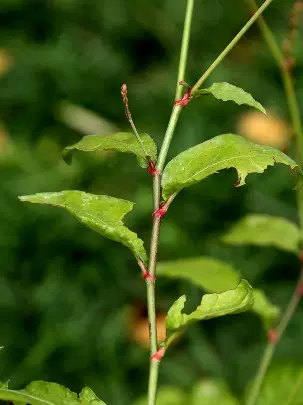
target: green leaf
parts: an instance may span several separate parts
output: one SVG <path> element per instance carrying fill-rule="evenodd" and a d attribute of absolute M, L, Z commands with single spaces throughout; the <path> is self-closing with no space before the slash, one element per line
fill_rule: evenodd
<path fill-rule="evenodd" d="M 82 390 L 79 396 L 66 388 L 56 383 L 53 383 L 41 381 L 35 381 L 31 383 L 23 390 L 18 391 L 5 388 L 0 388 L 0 399 L 12 401 L 15 403 L 22 404 L 22 403 L 34 405 L 105 405 L 104 402 L 97 398 L 93 391 L 87 387 Z"/>
<path fill-rule="evenodd" d="M 104 195 L 95 195 L 79 191 L 66 191 L 51 193 L 40 193 L 32 195 L 19 197 L 21 201 L 57 206 L 65 209 L 77 218 L 81 222 L 93 230 L 110 239 L 121 243 L 127 247 L 132 251 L 136 258 L 140 258 L 145 262 L 147 258 L 145 250 L 143 246 L 143 241 L 138 238 L 137 234 L 131 231 L 123 224 L 122 220 L 125 215 L 132 210 L 134 205 L 132 202 Z"/>
<path fill-rule="evenodd" d="M 252 97 L 249 93 L 238 87 L 233 85 L 226 82 L 221 82 L 219 83 L 214 83 L 208 88 L 199 90 L 193 93 L 192 95 L 194 98 L 203 95 L 207 95 L 211 94 L 217 99 L 224 101 L 232 101 L 239 105 L 244 105 L 242 104 L 248 105 L 257 109 L 266 115 L 266 111 L 263 106 Z"/>
<path fill-rule="evenodd" d="M 303 404 L 303 366 L 293 365 L 283 365 L 270 369 L 265 378 L 257 401 L 258 405 L 275 405 L 280 404 L 295 405 L 299 405 Z M 251 386 L 247 391 L 247 396 L 249 396 Z"/>
<path fill-rule="evenodd" d="M 209 292 L 221 293 L 227 290 L 236 288 L 240 281 L 239 273 L 230 265 L 222 261 L 209 257 L 194 257 L 196 258 L 181 259 L 173 261 L 164 262 L 160 262 L 157 267 L 157 276 L 165 276 L 171 278 L 182 278 L 190 281 L 199 287 Z"/>
<path fill-rule="evenodd" d="M 147 158 L 149 158 L 155 162 L 157 157 L 157 148 L 152 138 L 148 134 L 143 134 L 141 137 L 142 142 L 147 153 L 147 155 L 143 152 L 142 148 L 135 135 L 131 133 L 125 133 L 121 132 L 110 135 L 89 135 L 84 137 L 77 143 L 67 147 L 63 151 L 63 157 L 67 163 L 71 163 L 72 153 L 76 150 L 86 152 L 92 152 L 106 150 L 114 150 L 120 152 L 131 153 L 135 154 L 141 167 L 147 167 Z"/>
<path fill-rule="evenodd" d="M 220 260 L 209 257 L 197 257 L 195 258 L 181 259 L 174 261 L 160 262 L 157 267 L 157 276 L 163 276 L 171 278 L 180 278 L 188 280 L 200 288 L 211 293 L 217 293 L 236 288 L 240 281 L 240 273 L 231 265 Z M 277 320 L 280 314 L 280 309 L 269 301 L 263 292 L 258 289 L 254 289 L 254 302 L 251 310 L 261 318 L 266 328 L 271 327 Z"/>
<path fill-rule="evenodd" d="M 279 317 L 281 312 L 279 308 L 271 303 L 260 289 L 254 289 L 254 300 L 253 311 L 263 320 L 265 328 L 269 328 L 268 329 L 274 325 Z"/>
<path fill-rule="evenodd" d="M 254 299 L 253 294 L 253 289 L 246 280 L 242 280 L 236 288 L 219 294 L 206 294 L 202 297 L 201 304 L 190 314 L 186 314 L 182 312 L 186 301 L 186 296 L 184 295 L 177 300 L 175 302 L 169 310 L 166 319 L 166 325 L 167 337 L 168 339 L 177 333 L 179 333 L 190 324 L 201 320 L 205 320 L 231 314 L 235 314 L 249 310 L 252 307 Z"/>
<path fill-rule="evenodd" d="M 227 385 L 224 381 L 218 380 L 205 379 L 197 384 L 193 389 L 191 396 L 188 402 L 189 405 L 240 405 L 239 401 L 233 396 L 229 389 Z"/>
<path fill-rule="evenodd" d="M 263 173 L 268 166 L 272 166 L 276 163 L 281 163 L 287 165 L 292 169 L 298 166 L 292 159 L 280 151 L 268 146 L 258 145 L 248 141 L 240 136 L 232 134 L 223 134 L 191 148 L 181 153 L 169 162 L 165 168 L 162 177 L 163 196 L 166 200 L 171 194 L 180 192 L 183 188 L 194 184 L 215 173 L 223 169 L 236 168 L 238 175 L 238 186 L 244 185 L 246 176 L 250 173 Z"/>
<path fill-rule="evenodd" d="M 160 387 L 157 393 L 157 400 L 156 405 L 192 405 L 188 403 L 187 396 L 180 388 L 176 387 L 164 386 L 165 387 Z M 147 403 L 147 396 L 142 396 L 144 397 L 137 399 L 133 405 L 146 405 Z"/>
<path fill-rule="evenodd" d="M 245 217 L 235 224 L 232 227 L 223 237 L 222 240 L 226 243 L 237 245 L 243 245 L 248 244 L 262 246 L 273 246 L 277 248 L 295 253 L 299 253 L 300 233 L 299 227 L 295 223 L 283 218 L 260 214 L 253 214 Z"/>

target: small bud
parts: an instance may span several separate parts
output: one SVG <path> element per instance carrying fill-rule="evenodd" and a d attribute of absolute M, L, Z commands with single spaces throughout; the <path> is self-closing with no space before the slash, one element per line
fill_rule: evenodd
<path fill-rule="evenodd" d="M 127 85 L 125 84 L 124 83 L 121 87 L 121 94 L 123 102 L 126 105 L 124 106 L 128 106 L 128 94 Z"/>

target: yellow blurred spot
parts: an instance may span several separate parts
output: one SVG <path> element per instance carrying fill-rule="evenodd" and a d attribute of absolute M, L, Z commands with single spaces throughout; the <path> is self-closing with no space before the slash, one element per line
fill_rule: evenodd
<path fill-rule="evenodd" d="M 146 310 L 144 307 L 136 305 L 131 309 L 129 327 L 130 325 L 129 335 L 131 339 L 140 346 L 145 348 L 149 348 L 149 331 L 147 315 Z M 166 317 L 165 313 L 157 313 L 157 334 L 158 342 L 165 340 L 166 336 L 165 321 Z"/>
<path fill-rule="evenodd" d="M 13 64 L 13 60 L 11 55 L 8 51 L 4 49 L 0 49 L 0 77 L 3 76 L 9 71 Z"/>
<path fill-rule="evenodd" d="M 237 126 L 237 130 L 239 134 L 243 136 L 247 139 L 255 143 L 260 144 L 271 146 L 282 150 L 286 149 L 290 140 L 291 135 L 290 130 L 286 123 L 281 119 L 273 115 L 264 116 L 264 114 L 257 112 L 249 112 L 242 115 L 239 120 Z"/>

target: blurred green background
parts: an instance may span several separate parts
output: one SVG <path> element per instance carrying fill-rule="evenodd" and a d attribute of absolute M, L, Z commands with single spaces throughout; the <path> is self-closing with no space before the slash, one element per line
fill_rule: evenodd
<path fill-rule="evenodd" d="M 120 96 L 120 86 L 125 81 L 128 85 L 132 114 L 139 130 L 151 134 L 159 145 L 170 115 L 174 93 L 185 6 L 184 0 L 1 0 L 0 5 L 0 270 L 0 344 L 6 348 L 0 352 L 0 380 L 10 380 L 10 387 L 19 388 L 35 378 L 59 382 L 78 392 L 87 384 L 108 404 L 127 405 L 145 393 L 148 374 L 148 353 L 140 330 L 146 328 L 145 287 L 135 261 L 127 249 L 92 232 L 63 211 L 45 207 L 22 205 L 16 196 L 37 192 L 76 189 L 128 199 L 136 203 L 135 210 L 126 219 L 126 223 L 144 239 L 147 247 L 150 236 L 152 201 L 150 176 L 138 167 L 133 156 L 120 154 L 78 155 L 70 167 L 61 158 L 61 148 L 77 141 L 84 134 L 129 130 Z M 274 303 L 283 307 L 288 300 L 298 273 L 298 262 L 292 255 L 268 248 L 233 248 L 220 244 L 220 235 L 236 220 L 249 212 L 268 213 L 297 221 L 293 178 L 286 169 L 275 167 L 267 170 L 263 176 L 250 176 L 246 187 L 234 188 L 235 171 L 222 172 L 182 192 L 171 207 L 162 227 L 159 260 L 207 255 L 225 260 L 235 265 L 252 284 L 263 289 Z M 161 365 L 160 385 L 175 385 L 186 390 L 204 377 L 225 378 L 235 393 L 240 395 L 255 371 L 266 340 L 260 320 L 250 312 L 193 326 L 168 354 Z M 285 132 L 287 110 L 278 70 L 255 25 L 207 81 L 227 81 L 246 89 L 276 117 L 274 123 Z M 244 0 L 196 0 L 186 81 L 192 85 L 250 17 L 250 13 Z M 236 132 L 240 119 L 253 118 L 248 130 L 253 131 L 259 124 L 259 116 L 251 116 L 249 109 L 204 97 L 186 108 L 180 119 L 170 152 L 170 157 L 189 147 L 222 133 Z M 303 309 L 301 305 L 276 353 L 275 362 L 302 362 Z M 190 307 L 198 303 L 202 291 L 186 282 L 159 279 L 157 286 L 158 314 L 164 314 L 175 299 L 186 292 Z M 276 0 L 265 15 L 281 42 L 287 31 L 289 13 L 293 0 Z M 298 40 L 293 50 L 298 60 L 294 71 L 299 100 L 303 100 L 303 54 Z M 265 141 L 270 130 L 264 132 Z"/>

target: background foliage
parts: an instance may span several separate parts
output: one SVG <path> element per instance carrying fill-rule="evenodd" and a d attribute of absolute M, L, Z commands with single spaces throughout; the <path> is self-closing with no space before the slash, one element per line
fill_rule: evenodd
<path fill-rule="evenodd" d="M 82 0 L 2 0 L 0 6 L 0 187 L 1 191 L 0 208 L 0 342 L 5 348 L 0 355 L 0 379 L 10 381 L 11 387 L 18 388 L 35 378 L 60 382 L 77 392 L 85 385 L 90 386 L 106 403 L 120 405 L 129 404 L 146 390 L 148 355 L 139 333 L 145 320 L 145 288 L 134 260 L 128 250 L 95 234 L 65 213 L 51 208 L 22 205 L 16 196 L 38 192 L 76 189 L 128 199 L 137 204 L 125 222 L 148 242 L 151 225 L 151 182 L 145 171 L 137 167 L 134 156 L 109 153 L 77 157 L 69 168 L 61 158 L 61 149 L 68 144 L 77 142 L 84 133 L 128 130 L 120 95 L 121 83 L 128 82 L 132 112 L 138 128 L 160 142 L 171 110 L 182 31 L 185 1 L 119 0 L 86 1 Z M 256 287 L 262 288 L 276 305 L 283 306 L 287 301 L 297 276 L 298 264 L 291 254 L 268 248 L 224 246 L 220 241 L 221 233 L 246 213 L 267 213 L 297 220 L 292 182 L 286 168 L 275 167 L 260 177 L 252 175 L 246 187 L 234 188 L 235 172 L 220 173 L 181 193 L 172 206 L 163 224 L 159 260 L 207 255 L 230 262 Z M 189 391 L 195 383 L 205 377 L 226 378 L 234 392 L 240 394 L 255 371 L 265 340 L 261 322 L 252 312 L 193 326 L 168 354 L 161 365 L 160 378 L 162 385 L 176 385 Z M 257 30 L 254 26 L 226 60 L 212 75 L 212 81 L 227 81 L 246 89 L 272 113 L 283 120 L 287 119 L 286 107 L 278 71 Z M 188 68 L 187 81 L 192 84 L 246 21 L 249 13 L 243 0 L 234 0 L 234 7 L 222 0 L 196 2 L 196 7 Z M 239 122 L 249 109 L 203 97 L 190 105 L 182 114 L 170 153 L 171 157 L 187 148 L 221 133 L 236 132 Z M 187 282 L 161 279 L 157 286 L 158 309 L 160 314 L 168 309 L 173 301 L 185 291 L 190 308 L 197 304 L 202 292 Z M 299 344 L 303 331 L 302 306 L 293 319 L 275 357 L 275 363 L 303 362 L 303 355 Z M 266 13 L 268 21 L 281 40 L 285 34 L 292 1 L 276 0 Z M 303 76 L 299 75 L 303 62 L 298 40 L 296 47 L 297 65 L 294 72 L 300 101 L 303 95 Z M 87 109 L 77 110 L 74 105 Z M 252 121 L 255 128 L 259 121 Z"/>

